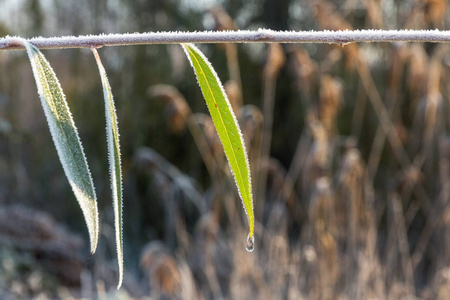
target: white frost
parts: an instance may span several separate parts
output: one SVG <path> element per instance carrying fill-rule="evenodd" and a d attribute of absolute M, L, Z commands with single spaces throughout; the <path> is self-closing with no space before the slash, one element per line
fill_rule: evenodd
<path fill-rule="evenodd" d="M 342 40 L 348 43 L 355 42 L 392 42 L 396 41 L 411 42 L 450 42 L 450 31 L 430 30 L 357 30 L 331 31 L 327 30 L 321 31 L 276 31 L 262 28 L 255 31 L 240 30 L 238 31 L 210 31 L 188 32 L 156 32 L 94 35 L 54 37 L 47 38 L 43 37 L 36 37 L 29 40 L 33 45 L 39 48 L 71 48 L 112 46 L 125 45 L 152 44 L 206 43 L 228 43 L 232 42 L 239 43 L 264 43 L 268 42 L 287 43 L 329 43 L 342 44 Z M 0 38 L 0 49 L 17 48 L 21 47 L 16 45 L 15 46 L 13 37 Z"/>
<path fill-rule="evenodd" d="M 25 40 L 20 38 L 14 38 L 14 42 L 21 44 L 26 48 L 29 57 L 41 102 L 58 155 L 66 176 L 70 184 L 83 213 L 89 232 L 91 248 L 91 253 L 95 252 L 97 246 L 99 229 L 97 204 L 95 191 L 87 162 L 79 136 L 60 84 L 53 70 L 48 62 L 39 50 L 34 46 Z"/>

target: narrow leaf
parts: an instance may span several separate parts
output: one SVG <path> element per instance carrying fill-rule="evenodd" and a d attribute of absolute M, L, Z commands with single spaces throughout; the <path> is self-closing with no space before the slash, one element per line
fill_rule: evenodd
<path fill-rule="evenodd" d="M 25 46 L 30 60 L 38 91 L 51 134 L 60 160 L 67 178 L 71 186 L 77 200 L 81 208 L 89 231 L 90 238 L 91 254 L 95 252 L 97 246 L 99 230 L 98 212 L 95 192 L 91 176 L 81 142 L 64 94 L 57 78 L 52 68 L 39 49 L 23 39 L 17 39 L 17 41 Z"/>
<path fill-rule="evenodd" d="M 254 218 L 252 192 L 251 185 L 250 168 L 243 138 L 236 118 L 234 114 L 230 103 L 224 91 L 224 89 L 215 71 L 207 59 L 199 49 L 191 44 L 181 44 L 196 74 L 197 79 L 205 99 L 214 124 L 222 144 L 236 182 L 237 188 L 247 215 L 250 231 L 248 236 L 247 247 L 247 251 L 253 251 L 254 231 Z"/>
<path fill-rule="evenodd" d="M 104 95 L 105 107 L 107 139 L 110 176 L 113 201 L 113 205 L 115 221 L 115 228 L 117 255 L 119 270 L 119 282 L 117 288 L 118 290 L 122 284 L 123 278 L 123 244 L 122 221 L 122 208 L 123 204 L 122 199 L 122 178 L 121 163 L 119 141 L 118 122 L 113 97 L 108 79 L 100 58 L 96 49 L 92 47 L 92 50 L 98 66 L 102 83 Z"/>

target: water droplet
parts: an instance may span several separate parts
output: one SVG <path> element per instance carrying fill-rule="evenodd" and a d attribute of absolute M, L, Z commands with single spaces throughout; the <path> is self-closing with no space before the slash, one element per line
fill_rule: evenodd
<path fill-rule="evenodd" d="M 252 252 L 254 249 L 254 236 L 249 237 L 251 236 L 249 235 L 247 239 L 247 242 L 246 249 L 248 252 Z"/>

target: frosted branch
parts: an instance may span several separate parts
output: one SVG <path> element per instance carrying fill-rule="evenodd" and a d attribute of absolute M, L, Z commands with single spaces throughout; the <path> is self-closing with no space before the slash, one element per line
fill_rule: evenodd
<path fill-rule="evenodd" d="M 146 33 L 95 35 L 73 37 L 75 36 L 43 38 L 45 37 L 37 37 L 27 40 L 40 49 L 65 48 L 97 48 L 105 46 L 114 46 L 156 44 L 202 43 L 324 43 L 344 45 L 349 43 L 362 42 L 419 42 L 446 43 L 450 42 L 450 31 L 428 30 L 360 30 L 352 31 L 348 30 L 342 31 L 276 31 L 265 29 L 261 29 L 254 31 L 213 31 L 191 32 L 152 32 Z M 23 45 L 17 42 L 16 38 L 8 36 L 0 39 L 0 50 L 24 49 Z"/>

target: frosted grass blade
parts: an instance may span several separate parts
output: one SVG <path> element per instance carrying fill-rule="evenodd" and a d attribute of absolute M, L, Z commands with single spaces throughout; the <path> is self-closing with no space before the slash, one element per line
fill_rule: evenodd
<path fill-rule="evenodd" d="M 245 211 L 247 215 L 249 226 L 249 234 L 247 244 L 247 251 L 253 251 L 254 239 L 254 218 L 250 171 L 247 153 L 241 132 L 237 121 L 219 78 L 208 60 L 198 48 L 191 44 L 181 44 L 196 74 L 197 79 L 205 99 L 214 124 L 224 149 L 228 161 L 235 179 L 239 194 L 242 200 Z"/>
<path fill-rule="evenodd" d="M 122 199 L 122 177 L 120 151 L 119 141 L 118 122 L 113 97 L 108 79 L 100 58 L 96 49 L 91 48 L 97 63 L 101 79 L 104 94 L 105 108 L 107 138 L 110 178 L 111 176 L 111 184 L 115 222 L 116 247 L 119 271 L 119 281 L 117 289 L 121 287 L 123 279 L 123 243 L 122 220 L 122 208 L 123 204 Z"/>
<path fill-rule="evenodd" d="M 51 134 L 60 160 L 67 178 L 71 186 L 77 200 L 81 208 L 89 231 L 91 252 L 93 255 L 97 246 L 99 230 L 98 212 L 95 192 L 91 176 L 81 142 L 64 94 L 57 78 L 52 68 L 39 49 L 23 39 L 15 39 L 20 43 L 24 45 L 30 60 L 38 91 Z"/>

